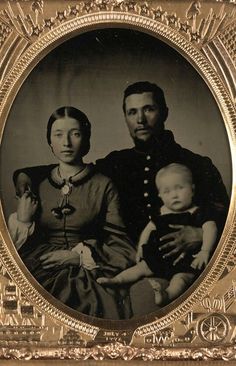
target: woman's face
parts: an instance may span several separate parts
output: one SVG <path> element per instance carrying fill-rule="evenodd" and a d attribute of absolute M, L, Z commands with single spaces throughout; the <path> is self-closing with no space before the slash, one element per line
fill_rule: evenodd
<path fill-rule="evenodd" d="M 73 164 L 82 159 L 82 143 L 83 137 L 81 132 L 80 123 L 76 119 L 69 117 L 64 117 L 56 120 L 53 124 L 51 130 L 51 147 L 55 156 L 61 161 L 68 164 Z"/>

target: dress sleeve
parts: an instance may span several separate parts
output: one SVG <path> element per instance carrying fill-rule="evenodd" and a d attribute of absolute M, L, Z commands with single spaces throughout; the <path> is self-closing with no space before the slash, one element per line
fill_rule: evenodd
<path fill-rule="evenodd" d="M 8 227 L 10 234 L 10 235 L 17 250 L 17 251 L 21 248 L 28 238 L 30 236 L 34 233 L 35 226 L 35 222 L 28 224 L 18 221 L 17 217 L 17 213 L 16 212 L 12 214 L 11 214 L 8 221 Z"/>
<path fill-rule="evenodd" d="M 106 188 L 104 200 L 104 204 L 106 209 L 105 216 L 105 222 L 103 228 L 103 244 L 101 250 L 99 254 L 102 260 L 102 269 L 108 271 L 108 273 L 114 274 L 119 272 L 124 269 L 131 266 L 135 263 L 135 256 L 136 252 L 131 241 L 127 236 L 125 227 L 122 219 L 120 215 L 120 207 L 118 194 L 112 182 L 110 181 Z"/>

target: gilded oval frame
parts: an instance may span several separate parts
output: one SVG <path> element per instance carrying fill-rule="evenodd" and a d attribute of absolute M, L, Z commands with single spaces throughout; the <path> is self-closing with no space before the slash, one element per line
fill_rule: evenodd
<path fill-rule="evenodd" d="M 228 87 L 231 81 L 228 76 L 228 85 L 207 57 L 206 48 L 204 53 L 200 48 L 199 44 L 188 40 L 169 24 L 153 19 L 150 8 L 146 3 L 146 13 L 142 13 L 142 4 L 134 3 L 134 8 L 121 7 L 122 3 L 118 1 L 114 3 L 120 7 L 119 11 L 112 9 L 112 2 L 103 2 L 108 8 L 97 11 L 99 2 L 88 2 L 95 5 L 85 15 L 83 11 L 70 19 L 66 19 L 66 11 L 60 24 L 39 37 L 35 37 L 32 43 L 17 57 L 12 56 L 9 60 L 14 62 L 7 68 L 1 84 L 0 99 L 1 127 L 1 136 L 10 109 L 23 82 L 35 66 L 42 58 L 63 41 L 86 31 L 106 27 L 119 27 L 136 29 L 149 34 L 164 41 L 180 53 L 191 63 L 208 85 L 217 103 L 223 117 L 228 135 L 232 158 L 232 167 L 235 163 L 236 113 L 232 97 L 233 89 Z M 193 291 L 185 299 L 177 302 L 175 309 L 171 309 L 171 304 L 167 308 L 164 314 L 160 319 L 156 319 L 155 314 L 150 314 L 145 320 L 141 319 L 134 321 L 109 321 L 98 319 L 91 319 L 83 315 L 78 320 L 72 311 L 66 311 L 64 306 L 58 306 L 57 301 L 49 303 L 42 292 L 32 280 L 27 278 L 27 274 L 19 263 L 7 231 L 2 211 L 1 230 L 1 245 L 2 261 L 4 266 L 19 288 L 23 289 L 24 293 L 43 312 L 49 315 L 66 326 L 84 334 L 86 338 L 95 340 L 98 333 L 104 328 L 113 331 L 132 330 L 132 346 L 138 345 L 141 338 L 167 327 L 186 315 L 213 287 L 221 276 L 230 257 L 234 250 L 235 235 L 236 231 L 235 226 L 235 172 L 233 168 L 232 197 L 227 221 L 220 241 L 214 255 L 215 261 L 203 279 L 201 278 L 195 282 Z"/>

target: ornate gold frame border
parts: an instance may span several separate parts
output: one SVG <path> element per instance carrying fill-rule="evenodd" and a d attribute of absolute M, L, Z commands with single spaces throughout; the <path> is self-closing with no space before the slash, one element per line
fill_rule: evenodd
<path fill-rule="evenodd" d="M 0 245 L 2 265 L 0 284 L 16 285 L 16 298 L 23 303 L 30 300 L 37 308 L 41 324 L 36 342 L 30 341 L 26 345 L 11 337 L 0 338 L 0 357 L 24 359 L 51 358 L 84 359 L 92 358 L 96 360 L 107 358 L 128 360 L 139 358 L 146 360 L 183 358 L 188 359 L 235 359 L 236 355 L 234 346 L 236 330 L 234 324 L 235 310 L 233 302 L 236 297 L 236 288 L 234 280 L 235 250 L 235 171 L 233 170 L 232 198 L 227 222 L 211 266 L 206 275 L 195 283 L 191 293 L 187 292 L 185 297 L 175 303 L 175 310 L 169 305 L 160 319 L 156 319 L 155 315 L 151 315 L 145 320 L 121 322 L 96 320 L 83 316 L 78 319 L 73 311 L 68 311 L 56 301 L 47 301 L 43 293 L 35 282 L 19 262 L 8 234 L 3 216 L 0 223 L 1 233 L 1 241 Z M 232 1 L 219 2 L 215 1 L 177 1 L 169 0 L 144 2 L 140 1 L 106 0 L 80 1 L 25 1 L 1 1 L 0 6 L 0 98 L 1 136 L 11 106 L 23 82 L 35 65 L 53 48 L 66 39 L 89 30 L 107 27 L 119 27 L 137 29 L 152 35 L 163 40 L 182 54 L 194 67 L 206 82 L 215 98 L 224 120 L 228 135 L 233 165 L 235 160 L 236 116 L 235 106 L 236 94 L 236 70 L 235 66 L 236 52 L 236 43 L 234 35 L 236 30 L 236 9 Z M 204 331 L 204 325 L 218 323 L 221 330 L 221 347 L 216 336 L 209 340 Z M 49 334 L 49 327 L 53 327 L 55 336 Z M 3 310 L 0 320 L 3 324 Z M 25 331 L 23 325 L 19 331 Z"/>

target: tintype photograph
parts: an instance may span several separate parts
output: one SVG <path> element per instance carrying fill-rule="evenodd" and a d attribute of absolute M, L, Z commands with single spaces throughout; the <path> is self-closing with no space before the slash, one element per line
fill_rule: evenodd
<path fill-rule="evenodd" d="M 227 133 L 219 108 L 206 82 L 182 55 L 165 42 L 138 30 L 114 27 L 87 31 L 60 44 L 39 61 L 23 83 L 12 105 L 3 134 L 1 150 L 1 196 L 4 215 L 13 244 L 25 269 L 48 294 L 47 300 L 54 298 L 79 314 L 107 320 L 131 320 L 153 313 L 159 318 L 166 306 L 185 300 L 196 280 L 201 281 L 221 238 L 228 212 L 231 192 L 231 157 Z"/>
<path fill-rule="evenodd" d="M 89 360 L 120 364 L 125 360 L 153 361 L 210 360 L 235 360 L 236 321 L 235 176 L 235 99 L 236 95 L 235 52 L 236 9 L 232 1 L 195 1 L 71 0 L 67 0 L 0 1 L 0 187 L 1 191 L 0 220 L 0 359 L 55 361 L 63 359 L 65 363 Z"/>

